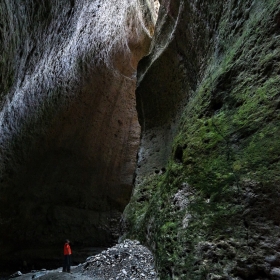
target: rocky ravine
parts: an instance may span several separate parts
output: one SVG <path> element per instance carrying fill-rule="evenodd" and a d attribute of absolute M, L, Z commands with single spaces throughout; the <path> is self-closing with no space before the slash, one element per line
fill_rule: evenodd
<path fill-rule="evenodd" d="M 130 196 L 138 146 L 141 126 L 141 139 L 133 195 L 124 212 L 123 225 L 123 238 L 137 239 L 152 251 L 160 278 L 164 280 L 275 280 L 280 278 L 280 203 L 280 93 L 280 0 L 188 0 L 162 0 L 152 43 L 151 39 L 154 29 L 153 16 L 148 11 L 154 1 L 72 0 L 55 1 L 54 7 L 47 1 L 15 1 L 1 1 L 0 45 L 1 49 L 1 121 L 0 145 L 1 149 L 0 242 L 1 247 L 0 264 L 27 256 L 53 260 L 60 243 L 66 236 L 84 246 L 93 242 L 108 244 L 114 239 L 112 235 L 117 231 L 118 219 Z M 140 63 L 137 73 L 136 110 L 134 97 L 136 64 L 148 51 L 151 42 L 151 52 Z M 47 42 L 47 48 L 39 42 Z"/>
<path fill-rule="evenodd" d="M 261 1 L 243 0 L 208 1 L 200 0 L 162 0 L 152 48 L 152 52 L 140 62 L 138 71 L 137 106 L 142 133 L 141 144 L 138 158 L 136 184 L 129 205 L 125 210 L 124 220 L 125 236 L 139 240 L 150 248 L 154 254 L 161 279 L 218 279 L 233 280 L 280 279 L 280 203 L 280 124 L 280 0 Z"/>
<path fill-rule="evenodd" d="M 125 240 L 125 241 L 106 250 L 97 255 L 87 258 L 86 262 L 71 268 L 71 274 L 62 272 L 62 267 L 55 270 L 46 270 L 36 271 L 22 275 L 20 272 L 15 273 L 11 279 L 24 280 L 36 279 L 47 280 L 63 279 L 96 280 L 134 280 L 138 279 L 149 280 L 154 280 L 159 279 L 154 268 L 154 261 L 151 252 L 137 241 Z"/>
<path fill-rule="evenodd" d="M 58 260 L 60 244 L 67 237 L 79 248 L 110 246 L 117 240 L 119 229 L 118 222 L 122 211 L 130 199 L 140 135 L 140 131 L 135 104 L 136 68 L 139 59 L 147 54 L 154 28 L 156 14 L 154 5 L 157 1 L 145 1 L 127 0 L 121 1 L 103 0 L 66 0 L 56 1 L 13 0 L 0 2 L 0 252 L 0 268 L 17 267 L 19 263 L 36 261 L 46 265 L 54 265 Z"/>

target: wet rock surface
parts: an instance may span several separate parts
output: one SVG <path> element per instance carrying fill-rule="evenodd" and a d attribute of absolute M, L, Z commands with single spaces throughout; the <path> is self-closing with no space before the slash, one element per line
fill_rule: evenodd
<path fill-rule="evenodd" d="M 158 279 L 154 266 L 154 261 L 152 253 L 138 241 L 127 240 L 106 250 L 97 255 L 88 257 L 85 262 L 76 266 L 71 268 L 71 273 L 63 273 L 61 268 L 54 270 L 45 270 L 35 271 L 21 275 L 20 271 L 13 274 L 10 279 L 26 280 L 29 279 L 43 279 L 47 280 L 64 279 L 80 279 L 85 280 L 89 279 L 100 280 L 125 280 L 127 279 L 132 280 L 141 279 L 154 280 Z"/>

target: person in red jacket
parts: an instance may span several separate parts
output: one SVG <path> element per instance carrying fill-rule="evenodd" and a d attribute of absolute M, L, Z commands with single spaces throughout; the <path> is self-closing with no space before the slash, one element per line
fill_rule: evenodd
<path fill-rule="evenodd" d="M 64 245 L 64 257 L 63 272 L 69 272 L 70 274 L 70 266 L 72 251 L 70 246 L 70 242 L 67 238 Z"/>

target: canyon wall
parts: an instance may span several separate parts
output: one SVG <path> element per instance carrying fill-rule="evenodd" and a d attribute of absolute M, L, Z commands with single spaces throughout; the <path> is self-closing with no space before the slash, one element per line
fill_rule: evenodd
<path fill-rule="evenodd" d="M 140 135 L 140 131 L 135 104 L 136 68 L 138 62 L 148 51 L 156 20 L 155 1 L 124 1 L 100 0 L 90 1 L 86 0 L 38 1 L 5 0 L 0 2 L 0 100 L 1 107 L 0 118 L 0 247 L 1 251 L 0 260 L 1 267 L 13 266 L 18 268 L 20 263 L 27 262 L 30 268 L 36 260 L 40 264 L 50 261 L 61 260 L 62 248 L 65 238 L 70 238 L 77 258 L 79 248 L 107 246 L 117 241 L 119 230 L 119 218 L 130 197 L 132 186 Z"/>
<path fill-rule="evenodd" d="M 115 242 L 119 231 L 118 221 L 124 208 L 122 220 L 123 236 L 138 239 L 153 251 L 161 279 L 280 279 L 279 161 L 279 148 L 280 20 L 280 0 L 239 0 L 213 1 L 191 0 L 162 0 L 157 23 L 155 28 L 157 1 L 83 0 L 42 1 L 4 0 L 0 2 L 0 192 L 0 269 L 9 265 L 17 267 L 25 261 L 30 265 L 36 260 L 42 264 L 56 261 L 60 265 L 63 240 L 68 237 L 72 242 L 77 257 L 79 248 L 110 245 Z M 137 63 L 144 56 L 137 69 L 137 87 L 135 96 Z M 136 175 L 131 199 L 134 171 Z"/>
<path fill-rule="evenodd" d="M 280 79 L 280 1 L 240 1 L 162 0 L 150 54 L 140 61 L 138 69 L 137 106 L 142 133 L 137 167 L 135 185 L 130 203 L 125 209 L 123 219 L 124 237 L 137 238 L 153 251 L 161 279 L 280 279 L 280 243 L 279 239 L 280 225 L 279 183 L 280 165 L 279 87 Z"/>

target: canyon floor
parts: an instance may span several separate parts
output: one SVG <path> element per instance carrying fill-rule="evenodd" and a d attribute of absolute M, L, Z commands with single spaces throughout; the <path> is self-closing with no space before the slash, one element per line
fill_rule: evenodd
<path fill-rule="evenodd" d="M 71 273 L 62 272 L 62 268 L 58 268 L 53 270 L 48 270 L 32 271 L 32 272 L 20 275 L 22 273 L 17 272 L 12 275 L 8 279 L 26 280 L 33 279 L 47 280 L 66 279 L 75 279 L 86 280 L 90 279 L 99 280 L 124 280 L 128 279 L 133 280 L 139 279 L 154 280 L 159 279 L 154 267 L 154 260 L 151 252 L 137 241 L 125 240 L 125 241 L 103 251 L 99 254 L 94 256 L 88 257 L 85 262 L 71 268 Z"/>

